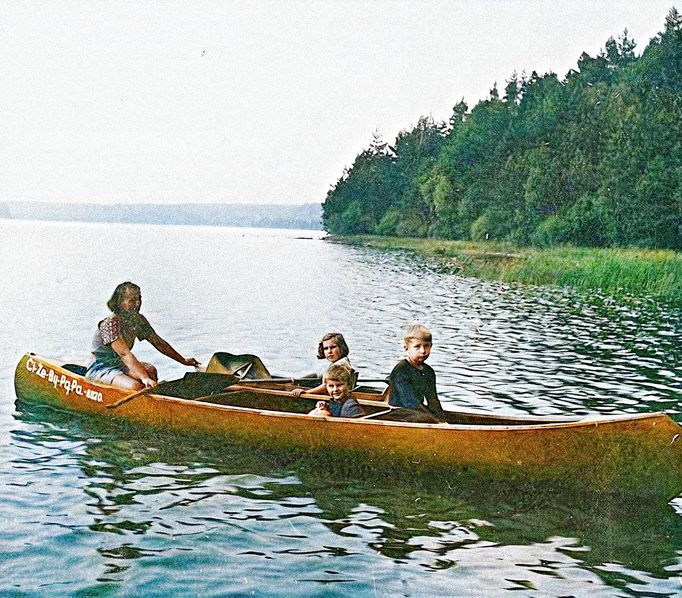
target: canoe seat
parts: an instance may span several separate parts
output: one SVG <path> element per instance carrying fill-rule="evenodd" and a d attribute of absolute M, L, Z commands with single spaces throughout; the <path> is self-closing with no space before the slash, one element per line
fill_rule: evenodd
<path fill-rule="evenodd" d="M 76 364 L 72 364 L 65 364 L 61 367 L 77 375 L 84 376 L 87 370 L 88 369 L 84 366 Z"/>

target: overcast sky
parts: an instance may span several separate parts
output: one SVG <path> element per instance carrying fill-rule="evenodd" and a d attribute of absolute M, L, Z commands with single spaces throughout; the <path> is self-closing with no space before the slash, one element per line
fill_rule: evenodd
<path fill-rule="evenodd" d="M 327 1 L 37 2 L 0 0 L 0 200 L 76 201 L 81 202 L 159 202 L 302 203 L 323 201 L 327 191 L 378 130 L 387 142 L 416 123 L 421 114 L 447 121 L 455 103 L 463 97 L 471 107 L 486 96 L 496 81 L 501 89 L 513 71 L 566 74 L 584 50 L 594 56 L 610 36 L 618 37 L 626 27 L 642 51 L 652 36 L 663 29 L 665 17 L 675 0 L 573 0 Z"/>

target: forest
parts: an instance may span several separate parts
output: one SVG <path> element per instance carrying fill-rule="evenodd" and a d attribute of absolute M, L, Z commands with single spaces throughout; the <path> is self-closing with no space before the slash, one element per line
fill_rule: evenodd
<path fill-rule="evenodd" d="M 436 122 L 430 117 L 420 117 L 415 127 L 401 131 L 393 143 L 384 142 L 378 132 L 328 192 L 323 205 L 323 227 L 334 235 L 366 234 L 463 240 L 492 240 L 544 247 L 566 244 L 589 247 L 630 247 L 682 249 L 682 15 L 673 7 L 666 17 L 664 30 L 652 39 L 640 55 L 626 29 L 618 39 L 610 38 L 595 58 L 584 52 L 563 79 L 553 73 L 512 74 L 501 91 L 495 83 L 488 97 L 470 109 L 463 99 L 454 106 L 449 122 Z"/>

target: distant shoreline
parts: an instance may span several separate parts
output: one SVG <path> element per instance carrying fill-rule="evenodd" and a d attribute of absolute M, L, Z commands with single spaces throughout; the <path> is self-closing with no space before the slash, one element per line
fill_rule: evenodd
<path fill-rule="evenodd" d="M 179 204 L 92 204 L 0 201 L 0 219 L 39 221 L 180 225 L 194 225 L 269 228 L 282 228 L 322 230 L 322 205 L 313 203 L 294 205 L 262 204 L 199 204 L 195 203 Z"/>

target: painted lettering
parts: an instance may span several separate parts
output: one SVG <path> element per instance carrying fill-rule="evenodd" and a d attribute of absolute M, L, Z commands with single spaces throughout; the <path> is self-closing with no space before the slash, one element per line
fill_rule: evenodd
<path fill-rule="evenodd" d="M 103 397 L 101 392 L 92 390 L 93 389 L 86 389 L 85 394 L 86 398 L 98 402 L 103 402 Z"/>
<path fill-rule="evenodd" d="M 90 389 L 84 389 L 82 385 L 79 381 L 64 374 L 60 374 L 52 369 L 48 369 L 40 362 L 29 356 L 26 362 L 26 367 L 27 371 L 36 375 L 52 384 L 55 389 L 61 389 L 67 395 L 74 393 L 79 396 L 84 396 L 89 399 L 98 402 L 103 402 L 103 396 L 101 392 Z"/>
<path fill-rule="evenodd" d="M 47 378 L 48 374 L 47 370 L 45 368 L 42 363 L 38 363 L 37 365 L 36 374 L 43 379 Z"/>

